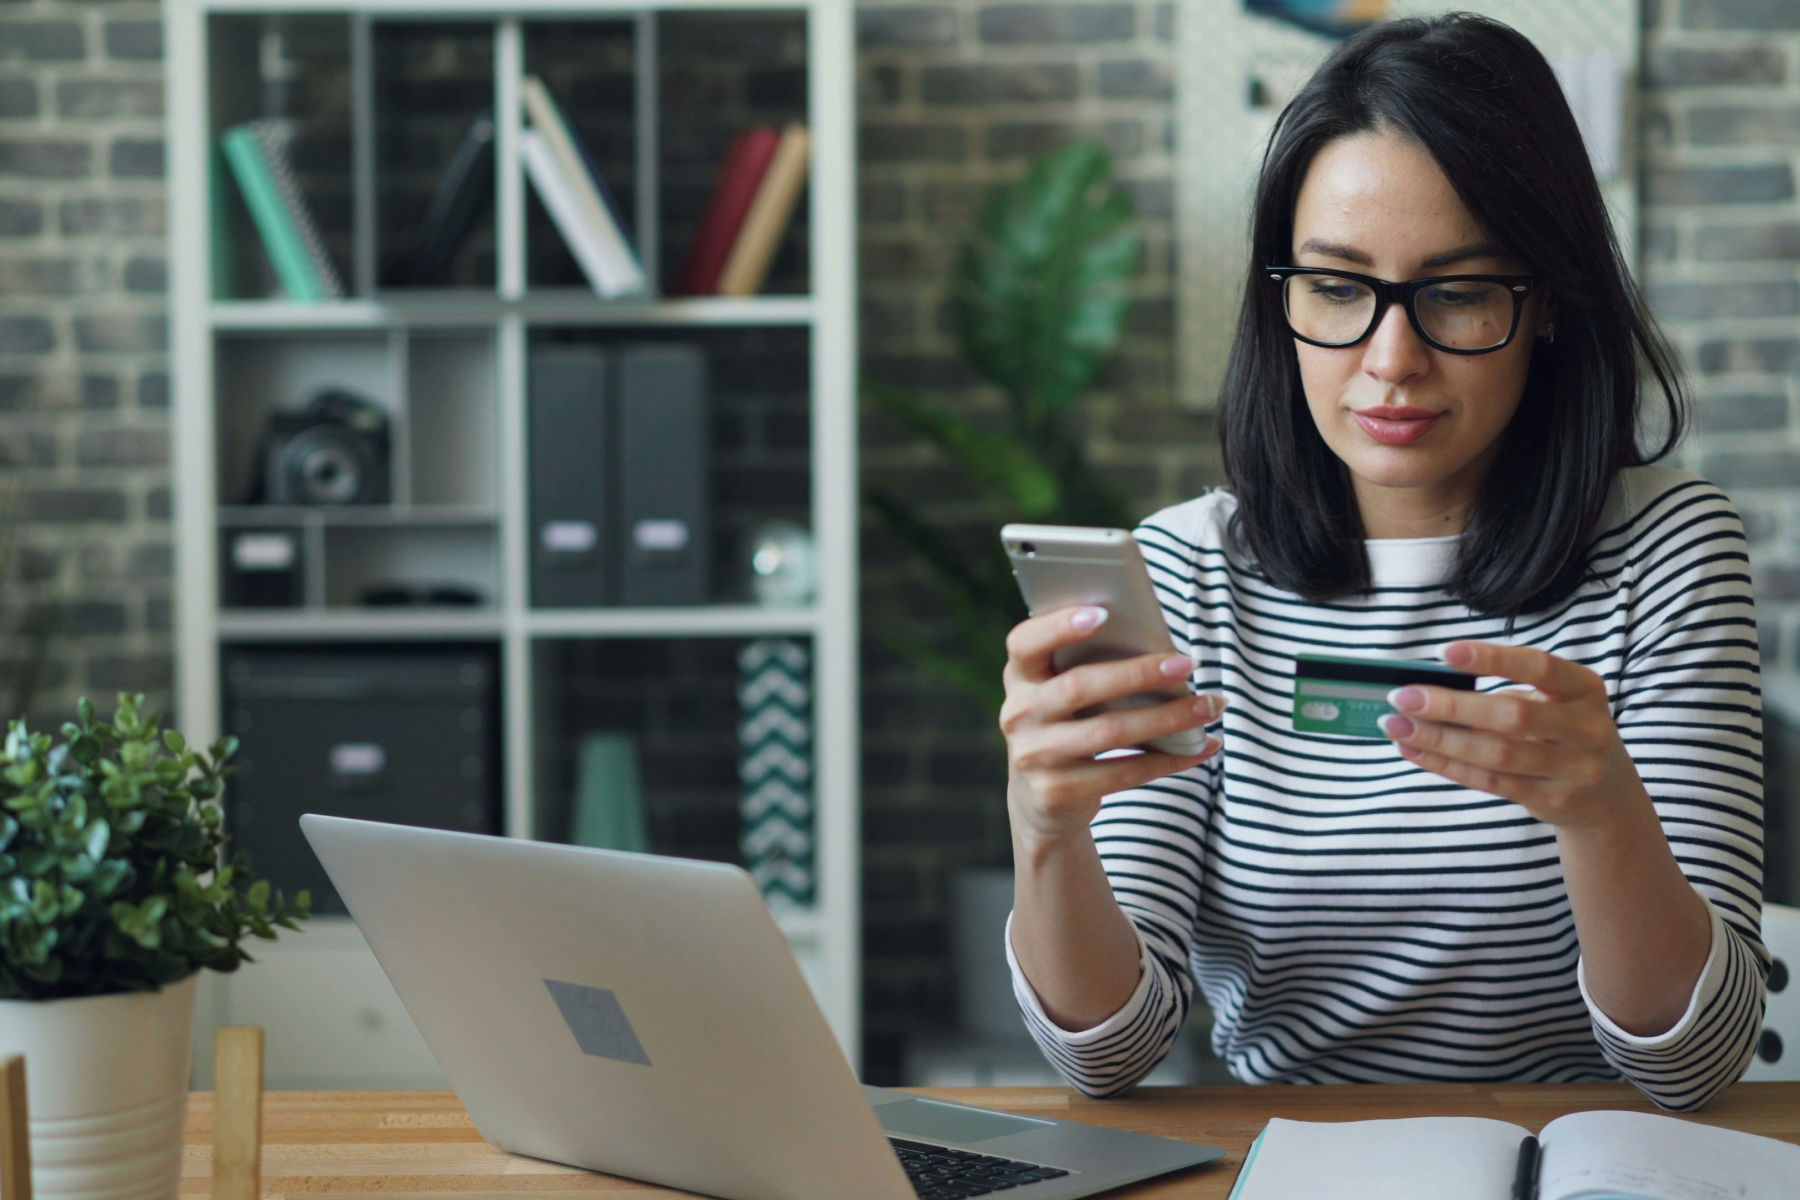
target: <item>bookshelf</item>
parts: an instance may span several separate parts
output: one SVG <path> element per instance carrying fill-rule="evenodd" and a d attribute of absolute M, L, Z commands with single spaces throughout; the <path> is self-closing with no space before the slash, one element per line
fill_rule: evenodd
<path fill-rule="evenodd" d="M 606 687 L 628 682 L 664 706 L 671 738 L 722 737 L 718 665 L 734 646 L 762 637 L 796 638 L 811 649 L 815 902 L 777 914 L 834 1032 L 855 1062 L 859 1043 L 853 10 L 840 0 L 438 2 L 400 0 L 172 0 L 166 5 L 176 446 L 178 720 L 193 741 L 227 730 L 221 654 L 232 647 L 385 647 L 478 642 L 499 652 L 503 832 L 512 837 L 557 837 L 574 713 L 602 710 Z M 700 347 L 710 362 L 712 582 L 703 603 L 663 607 L 534 607 L 528 421 L 531 356 L 540 347 L 673 343 Z M 410 1087 L 440 1084 L 435 1068 L 350 920 L 325 915 L 233 977 L 210 976 L 203 990 L 196 1087 L 210 1080 L 211 1024 L 266 1025 L 271 1087 Z M 759 296 L 667 296 L 736 122 L 803 121 L 813 140 L 805 197 Z M 268 504 L 252 499 L 259 436 L 270 413 L 325 385 L 344 386 L 382 407 L 391 427 L 389 502 L 339 506 Z M 543 78 L 606 178 L 651 283 L 644 295 L 604 300 L 588 289 L 520 165 L 525 74 Z M 296 174 L 347 292 L 343 300 L 301 304 L 282 298 L 241 204 L 214 183 L 213 149 L 225 127 L 265 115 L 292 119 Z M 400 286 L 407 230 L 458 132 L 483 110 L 494 117 L 494 195 L 437 287 Z M 808 526 L 819 562 L 816 599 L 802 608 L 754 605 L 738 569 L 750 525 L 771 517 Z M 230 608 L 223 601 L 222 539 L 234 530 L 286 531 L 298 540 L 304 577 L 297 604 Z M 463 586 L 477 603 L 392 609 L 359 602 L 373 583 L 409 576 Z M 686 794 L 674 819 L 716 830 L 727 817 Z M 215 284 L 214 251 L 232 268 L 228 290 Z"/>

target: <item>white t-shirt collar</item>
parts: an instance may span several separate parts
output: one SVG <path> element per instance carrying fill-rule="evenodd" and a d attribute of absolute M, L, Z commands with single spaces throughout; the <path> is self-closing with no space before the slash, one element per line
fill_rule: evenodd
<path fill-rule="evenodd" d="M 1421 538 L 1369 539 L 1364 541 L 1371 569 L 1371 581 L 1374 587 L 1414 587 L 1440 585 L 1453 575 L 1459 534 Z"/>

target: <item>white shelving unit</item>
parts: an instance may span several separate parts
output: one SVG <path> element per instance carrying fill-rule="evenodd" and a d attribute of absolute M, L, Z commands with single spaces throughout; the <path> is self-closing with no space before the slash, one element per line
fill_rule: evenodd
<path fill-rule="evenodd" d="M 852 1062 L 859 1052 L 858 818 L 853 10 L 847 0 L 659 0 L 654 4 L 591 0 L 435 0 L 169 0 L 166 6 L 176 450 L 178 718 L 193 742 L 220 733 L 222 645 L 483 640 L 501 649 L 505 832 L 537 837 L 546 800 L 535 734 L 543 720 L 542 648 L 561 639 L 735 639 L 792 634 L 813 646 L 816 904 L 779 917 L 814 992 Z M 659 331 L 800 330 L 807 336 L 810 520 L 820 568 L 816 602 L 805 609 L 769 609 L 738 603 L 666 608 L 536 609 L 530 604 L 525 372 L 535 331 Z M 527 39 L 534 22 L 625 21 L 633 36 L 637 238 L 652 279 L 659 276 L 659 21 L 664 14 L 785 14 L 804 22 L 806 116 L 814 141 L 807 216 L 808 295 L 607 300 L 568 287 L 530 287 L 526 183 L 517 157 Z M 282 16 L 346 21 L 350 80 L 350 299 L 329 304 L 212 298 L 208 162 L 217 134 L 214 35 L 221 22 Z M 496 165 L 493 288 L 406 292 L 378 289 L 375 35 L 388 26 L 436 21 L 492 28 Z M 209 977 L 196 1044 L 198 1086 L 208 1085 L 212 1024 L 259 1023 L 269 1030 L 269 1086 L 428 1087 L 441 1078 L 351 921 L 328 917 L 257 952 L 260 962 L 231 977 Z M 260 413 L 242 406 L 253 384 L 266 407 L 287 404 L 325 363 L 332 382 L 352 378 L 390 409 L 395 503 L 377 508 L 305 508 L 242 504 L 231 474 L 246 472 Z M 303 606 L 287 609 L 221 609 L 219 531 L 246 526 L 302 529 L 309 574 Z M 369 609 L 353 602 L 361 571 L 411 558 L 462 575 L 493 600 L 481 608 Z"/>

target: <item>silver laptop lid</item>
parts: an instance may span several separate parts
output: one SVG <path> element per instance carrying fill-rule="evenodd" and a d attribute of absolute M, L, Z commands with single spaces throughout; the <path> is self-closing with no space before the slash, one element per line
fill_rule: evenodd
<path fill-rule="evenodd" d="M 736 1200 L 915 1200 L 909 1186 L 768 909 L 747 874 L 737 867 L 306 815 L 300 825 L 482 1137 L 509 1151 Z"/>

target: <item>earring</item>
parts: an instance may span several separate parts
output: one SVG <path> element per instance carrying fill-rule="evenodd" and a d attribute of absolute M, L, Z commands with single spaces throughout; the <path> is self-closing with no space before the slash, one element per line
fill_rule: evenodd
<path fill-rule="evenodd" d="M 1547 322 L 1545 334 L 1540 335 L 1540 340 L 1547 344 L 1554 344 L 1556 337 L 1556 327 L 1554 321 Z"/>

